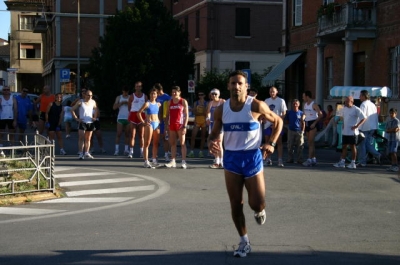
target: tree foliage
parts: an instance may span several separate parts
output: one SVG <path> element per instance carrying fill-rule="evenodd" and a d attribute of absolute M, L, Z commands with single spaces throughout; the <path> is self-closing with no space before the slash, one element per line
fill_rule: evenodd
<path fill-rule="evenodd" d="M 129 7 L 122 11 L 117 11 L 116 15 L 107 20 L 106 34 L 100 40 L 100 46 L 93 50 L 88 71 L 93 82 L 95 93 L 100 96 L 100 101 L 110 106 L 114 103 L 110 101 L 110 96 L 115 96 L 120 93 L 121 87 L 125 85 L 133 89 L 135 81 L 142 81 L 146 93 L 157 82 L 161 83 L 167 91 L 173 85 L 178 85 L 185 89 L 187 85 L 188 75 L 193 74 L 194 52 L 189 50 L 188 34 L 182 28 L 178 21 L 173 18 L 160 0 L 136 0 L 134 7 Z"/>

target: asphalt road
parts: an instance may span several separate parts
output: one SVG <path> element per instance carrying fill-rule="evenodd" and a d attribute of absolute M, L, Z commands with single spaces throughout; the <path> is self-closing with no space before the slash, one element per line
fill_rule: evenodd
<path fill-rule="evenodd" d="M 189 169 L 144 169 L 142 158 L 113 157 L 113 133 L 104 133 L 107 154 L 95 154 L 95 160 L 77 160 L 76 137 L 67 140 L 67 156 L 58 156 L 56 160 L 56 175 L 58 183 L 65 183 L 64 191 L 71 196 L 51 201 L 0 208 L 0 264 L 189 264 L 400 264 L 400 183 L 395 174 L 386 171 L 379 164 L 353 170 L 333 168 L 332 164 L 338 160 L 340 154 L 330 149 L 317 148 L 318 167 L 306 168 L 296 164 L 286 164 L 284 168 L 274 166 L 264 169 L 267 188 L 267 220 L 264 226 L 256 225 L 246 201 L 245 206 L 249 238 L 252 244 L 252 252 L 244 259 L 232 258 L 233 248 L 240 241 L 230 216 L 229 203 L 224 184 L 223 170 L 208 169 L 211 159 L 188 159 Z"/>

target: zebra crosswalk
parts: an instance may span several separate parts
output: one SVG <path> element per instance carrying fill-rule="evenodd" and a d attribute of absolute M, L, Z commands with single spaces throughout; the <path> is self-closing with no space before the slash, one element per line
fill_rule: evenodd
<path fill-rule="evenodd" d="M 101 208 L 105 205 L 135 202 L 136 200 L 141 201 L 157 197 L 169 190 L 169 185 L 163 181 L 152 177 L 128 173 L 100 170 L 89 168 L 63 167 L 56 167 L 54 177 L 58 186 L 64 190 L 65 197 L 32 203 L 25 205 L 6 207 L 0 207 L 0 223 L 2 223 L 2 216 L 49 216 L 75 210 L 72 205 L 83 204 L 89 208 L 97 207 Z M 49 205 L 58 205 L 55 209 Z M 82 206 L 78 209 L 82 213 Z"/>

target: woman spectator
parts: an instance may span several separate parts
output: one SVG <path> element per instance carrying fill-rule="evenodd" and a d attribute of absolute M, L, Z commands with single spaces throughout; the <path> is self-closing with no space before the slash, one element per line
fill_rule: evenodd
<path fill-rule="evenodd" d="M 62 105 L 62 94 L 58 92 L 55 96 L 55 100 L 54 102 L 49 104 L 47 108 L 47 110 L 45 114 L 45 127 L 47 128 L 49 137 L 50 140 L 53 141 L 56 135 L 58 143 L 60 147 L 60 155 L 66 155 L 66 153 L 64 149 L 63 148 L 63 142 L 61 130 L 61 124 L 63 120 L 64 115 L 64 111 Z"/>

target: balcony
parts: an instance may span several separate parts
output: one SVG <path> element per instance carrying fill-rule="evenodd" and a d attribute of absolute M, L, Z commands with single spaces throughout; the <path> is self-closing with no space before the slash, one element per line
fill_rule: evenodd
<path fill-rule="evenodd" d="M 319 12 L 318 19 L 318 28 L 317 37 L 323 39 L 328 42 L 331 41 L 339 41 L 346 36 L 346 37 L 355 39 L 360 38 L 376 38 L 377 18 L 376 1 L 358 1 L 356 2 L 349 2 L 343 5 L 335 5 L 333 9 L 330 9 L 330 14 L 324 14 L 324 12 Z"/>
<path fill-rule="evenodd" d="M 49 23 L 50 25 L 51 18 L 47 18 L 46 16 L 38 16 L 34 19 L 33 24 L 33 33 L 46 33 Z"/>
<path fill-rule="evenodd" d="M 46 7 L 46 1 L 44 0 L 9 0 L 4 2 L 7 6 L 7 10 L 11 11 L 32 12 L 37 12 L 42 10 L 45 5 Z"/>

